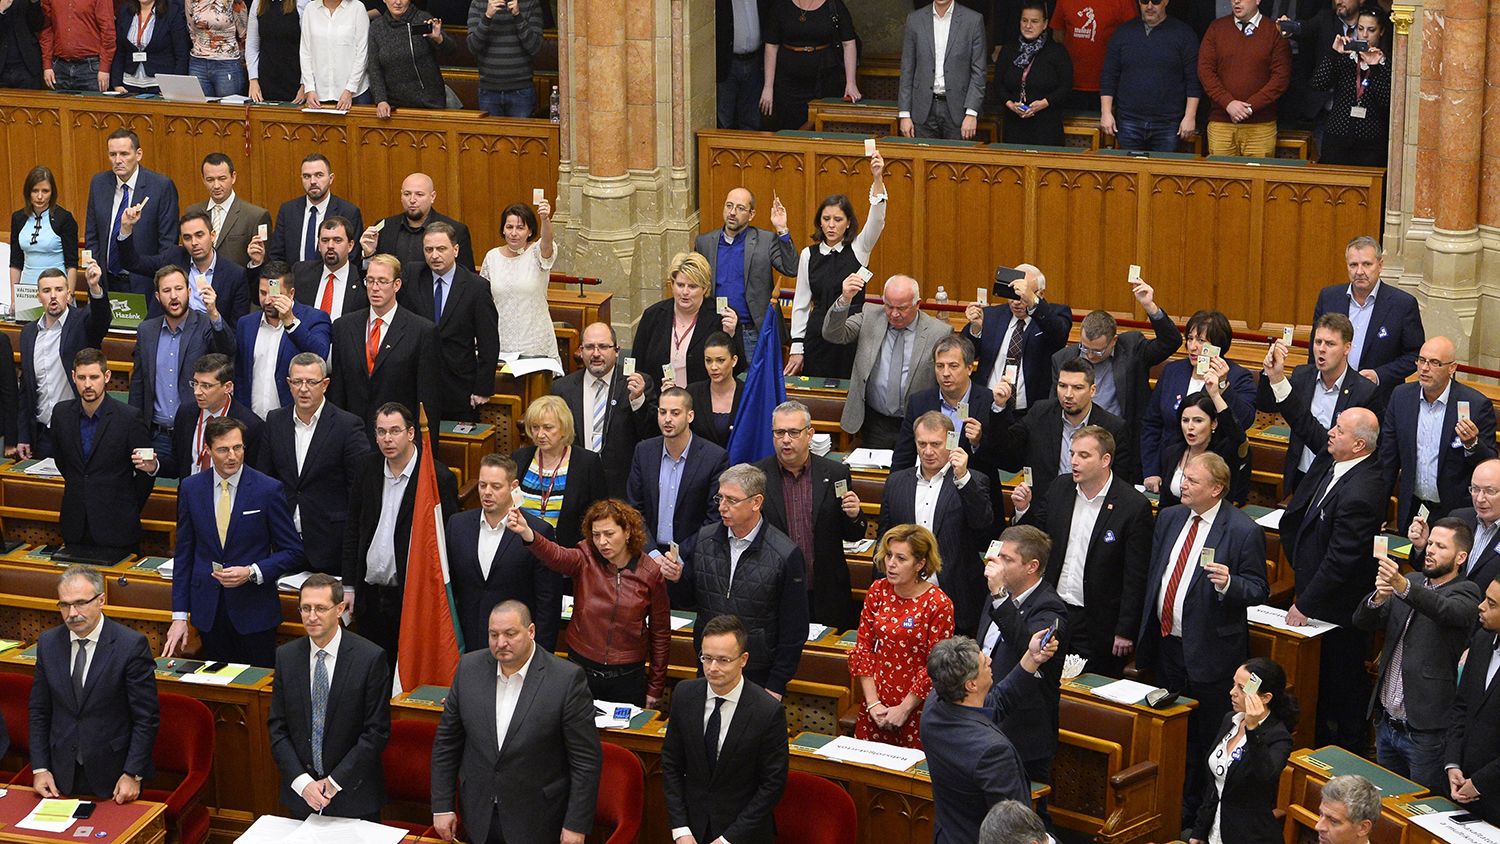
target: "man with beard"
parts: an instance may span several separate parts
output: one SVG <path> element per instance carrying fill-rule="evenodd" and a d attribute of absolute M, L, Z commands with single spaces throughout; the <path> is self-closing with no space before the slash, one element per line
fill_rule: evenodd
<path fill-rule="evenodd" d="M 740 326 L 739 336 L 744 346 L 745 360 L 753 360 L 755 345 L 774 290 L 772 268 L 783 275 L 795 276 L 797 271 L 797 253 L 788 227 L 787 214 L 778 197 L 773 197 L 770 219 L 777 233 L 751 226 L 756 210 L 756 198 L 747 188 L 739 187 L 728 191 L 723 209 L 724 224 L 720 229 L 699 235 L 693 250 L 707 258 L 714 272 L 713 289 L 726 298 L 738 315 Z"/>
<path fill-rule="evenodd" d="M 1469 489 L 1473 500 L 1473 506 L 1453 511 L 1450 515 L 1463 521 L 1473 532 L 1474 540 L 1468 557 L 1460 568 L 1461 574 L 1484 590 L 1500 573 L 1500 548 L 1496 545 L 1500 537 L 1500 459 L 1485 461 L 1476 467 L 1471 477 Z M 1419 515 L 1413 518 L 1407 536 L 1414 542 L 1408 563 L 1415 568 L 1420 568 L 1423 564 L 1429 520 Z"/>
<path fill-rule="evenodd" d="M 367 292 L 360 273 L 351 260 L 355 244 L 353 240 L 353 223 L 346 218 L 335 216 L 323 222 L 318 231 L 318 251 L 316 259 L 297 263 L 293 266 L 294 289 L 301 292 L 296 297 L 296 302 L 316 308 L 335 320 L 345 314 L 368 306 Z M 258 235 L 250 244 L 252 267 L 258 267 L 265 255 L 265 246 Z"/>
<path fill-rule="evenodd" d="M 99 348 L 112 320 L 112 311 L 102 284 L 102 267 L 95 261 L 84 268 L 89 290 L 88 304 L 74 307 L 71 285 L 61 270 L 52 268 L 42 271 L 37 283 L 37 296 L 44 312 L 35 320 L 22 326 L 20 340 L 21 358 L 20 362 L 19 421 L 16 448 L 21 459 L 44 459 L 53 455 L 52 420 L 55 407 L 66 398 L 76 397 L 69 374 L 73 357 L 84 348 Z"/>
<path fill-rule="evenodd" d="M 404 264 L 423 261 L 424 257 L 424 235 L 427 225 L 434 222 L 444 222 L 454 229 L 454 240 L 457 246 L 457 264 L 470 272 L 476 270 L 469 229 L 466 224 L 432 209 L 438 195 L 433 180 L 428 174 L 412 173 L 403 180 L 400 193 L 402 210 L 364 229 L 360 237 L 360 247 L 365 255 L 393 254 Z"/>
<path fill-rule="evenodd" d="M 1027 414 L 1018 418 L 1016 412 L 1006 408 L 1015 386 L 1004 379 L 993 388 L 992 423 L 1010 434 L 992 439 L 993 447 L 1004 452 L 995 458 L 998 464 L 1014 472 L 1030 466 L 1034 475 L 1033 494 L 1042 498 L 1053 479 L 1070 471 L 1071 442 L 1083 426 L 1096 425 L 1108 431 L 1114 439 L 1112 470 L 1126 482 L 1136 482 L 1139 464 L 1132 456 L 1135 451 L 1127 423 L 1096 403 L 1095 367 L 1085 360 L 1073 359 L 1060 365 L 1053 398 L 1037 402 Z"/>
<path fill-rule="evenodd" d="M 334 217 L 341 217 L 348 221 L 348 236 L 352 241 L 356 233 L 364 230 L 360 208 L 330 192 L 335 178 L 329 160 L 323 154 L 315 152 L 303 158 L 300 175 L 305 195 L 283 203 L 279 209 L 268 252 L 270 259 L 291 263 L 316 260 L 323 249 L 319 241 L 320 226 Z"/>
<path fill-rule="evenodd" d="M 249 390 L 239 398 L 264 419 L 274 410 L 292 404 L 292 394 L 286 380 L 290 360 L 299 353 L 311 352 L 325 359 L 329 357 L 331 342 L 331 321 L 329 316 L 316 308 L 296 301 L 296 277 L 283 262 L 271 262 L 263 268 L 258 281 L 257 299 L 261 311 L 243 316 L 236 326 L 236 368 L 240 374 L 239 381 Z"/>
<path fill-rule="evenodd" d="M 639 371 L 626 377 L 618 363 L 618 347 L 615 331 L 609 323 L 598 322 L 586 326 L 580 340 L 579 358 L 586 366 L 552 382 L 551 393 L 563 399 L 571 412 L 578 433 L 576 446 L 589 449 L 597 437 L 603 443 L 598 452 L 606 466 L 622 469 L 607 473 L 608 496 L 625 499 L 629 466 L 638 442 L 656 434 L 654 396 L 649 395 L 652 381 Z"/>

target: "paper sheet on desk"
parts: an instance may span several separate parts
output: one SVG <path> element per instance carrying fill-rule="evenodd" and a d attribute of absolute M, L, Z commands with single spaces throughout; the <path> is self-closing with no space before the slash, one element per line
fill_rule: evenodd
<path fill-rule="evenodd" d="M 870 552 L 875 547 L 875 540 L 870 538 L 853 541 L 844 541 L 843 548 L 846 554 L 857 554 Z"/>
<path fill-rule="evenodd" d="M 44 477 L 62 477 L 61 473 L 57 466 L 54 458 L 49 457 L 41 460 L 23 469 L 23 473 L 28 475 Z"/>
<path fill-rule="evenodd" d="M 1468 811 L 1466 808 L 1456 811 L 1411 816 L 1409 822 L 1429 831 L 1440 840 L 1454 844 L 1500 844 L 1500 829 L 1486 822 L 1480 822 L 1461 824 L 1454 821 L 1453 817 Z"/>
<path fill-rule="evenodd" d="M 564 373 L 559 362 L 552 357 L 543 356 L 500 355 L 503 365 L 501 371 L 506 374 L 518 376 L 539 372 L 549 372 L 561 377 Z"/>
<path fill-rule="evenodd" d="M 327 817 L 313 813 L 299 825 L 298 829 L 284 839 L 287 844 L 397 844 L 405 838 L 407 833 L 402 829 L 357 819 Z"/>
<path fill-rule="evenodd" d="M 814 754 L 835 760 L 867 765 L 895 771 L 906 771 L 926 758 L 921 750 L 899 747 L 882 743 L 841 736 L 820 747 Z"/>
<path fill-rule="evenodd" d="M 857 448 L 847 456 L 845 460 L 846 464 L 853 468 L 876 469 L 881 468 L 890 469 L 893 459 L 893 449 L 881 449 Z"/>
<path fill-rule="evenodd" d="M 631 720 L 643 710 L 629 703 L 594 700 L 595 713 L 603 712 L 595 715 L 596 728 L 600 729 L 621 728 L 628 728 Z"/>
<path fill-rule="evenodd" d="M 684 629 L 693 625 L 695 619 L 691 617 L 680 617 L 676 615 L 671 615 L 670 620 L 671 630 L 675 631 Z"/>
<path fill-rule="evenodd" d="M 293 819 L 276 816 L 266 815 L 261 817 L 236 840 L 236 844 L 282 844 L 301 827 L 301 822 Z"/>
<path fill-rule="evenodd" d="M 15 828 L 55 833 L 66 832 L 76 820 L 71 816 L 77 809 L 81 801 L 76 799 L 42 799 L 25 818 L 15 824 Z"/>
<path fill-rule="evenodd" d="M 1147 694 L 1157 687 L 1135 681 L 1122 679 L 1092 689 L 1094 695 L 1112 701 L 1132 705 L 1141 703 Z"/>
<path fill-rule="evenodd" d="M 1279 530 L 1280 521 L 1285 512 L 1285 508 L 1277 509 L 1263 515 L 1254 521 L 1262 527 L 1274 530 Z"/>
<path fill-rule="evenodd" d="M 215 671 L 209 672 L 204 668 L 189 674 L 182 675 L 180 679 L 186 683 L 210 685 L 228 685 L 244 671 L 251 667 L 247 664 L 227 663 L 224 668 Z"/>
<path fill-rule="evenodd" d="M 1290 625 L 1285 621 L 1286 611 L 1269 605 L 1260 605 L 1246 608 L 1247 622 L 1259 623 L 1306 638 L 1314 637 L 1337 628 L 1337 625 L 1324 621 L 1310 618 L 1307 625 L 1300 627 Z"/>

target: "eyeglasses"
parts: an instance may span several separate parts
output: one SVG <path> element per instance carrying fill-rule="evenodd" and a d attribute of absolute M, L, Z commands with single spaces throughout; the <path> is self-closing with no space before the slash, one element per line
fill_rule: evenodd
<path fill-rule="evenodd" d="M 1420 368 L 1429 367 L 1443 367 L 1451 365 L 1457 361 L 1447 361 L 1445 362 L 1435 358 L 1417 357 L 1415 361 L 1416 366 Z"/>
<path fill-rule="evenodd" d="M 1108 344 L 1102 349 L 1096 350 L 1092 349 L 1081 343 L 1078 347 L 1081 355 L 1088 358 L 1095 359 L 1101 359 L 1107 354 L 1109 350 Z"/>
<path fill-rule="evenodd" d="M 712 497 L 711 501 L 716 507 L 722 504 L 726 504 L 731 507 L 737 506 L 751 499 L 749 498 L 736 498 L 720 494 Z"/>
<path fill-rule="evenodd" d="M 299 605 L 299 613 L 304 616 L 311 615 L 325 615 L 340 607 L 340 605 Z"/>
<path fill-rule="evenodd" d="M 774 429 L 771 431 L 773 439 L 794 438 L 810 429 L 810 425 L 797 428 L 790 428 Z"/>
<path fill-rule="evenodd" d="M 365 283 L 367 287 L 378 288 L 392 287 L 396 284 L 396 280 L 390 279 L 366 278 Z"/>
<path fill-rule="evenodd" d="M 700 662 L 705 666 L 712 665 L 727 666 L 739 660 L 741 656 L 730 657 L 726 657 L 704 654 L 699 657 Z"/>
<path fill-rule="evenodd" d="M 219 387 L 222 382 L 212 382 L 202 381 L 194 379 L 190 383 L 192 390 L 197 391 L 201 390 L 206 391 Z"/>
<path fill-rule="evenodd" d="M 617 348 L 614 344 L 589 344 L 581 346 L 581 350 L 588 353 L 603 352 Z"/>
<path fill-rule="evenodd" d="M 378 438 L 393 438 L 398 437 L 410 430 L 410 427 L 402 427 L 398 428 L 377 428 L 374 435 Z"/>
<path fill-rule="evenodd" d="M 1500 495 L 1500 489 L 1493 487 L 1483 487 L 1471 484 L 1468 488 L 1469 493 L 1473 496 L 1482 495 L 1487 498 L 1493 498 Z"/>
<path fill-rule="evenodd" d="M 294 389 L 312 388 L 328 380 L 328 378 L 323 378 L 315 379 L 305 378 L 297 379 L 290 378 L 286 379 L 289 386 Z"/>
<path fill-rule="evenodd" d="M 69 602 L 57 601 L 57 607 L 64 612 L 69 611 L 78 610 L 101 599 L 104 593 L 95 593 L 97 594 L 86 600 Z"/>
<path fill-rule="evenodd" d="M 232 454 L 239 454 L 244 452 L 245 448 L 243 442 L 231 445 L 213 447 L 211 451 L 215 456 L 226 457 Z"/>

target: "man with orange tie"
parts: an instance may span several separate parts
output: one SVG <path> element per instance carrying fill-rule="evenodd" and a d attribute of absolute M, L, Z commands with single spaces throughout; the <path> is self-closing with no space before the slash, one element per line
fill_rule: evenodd
<path fill-rule="evenodd" d="M 234 364 L 228 356 L 218 353 L 202 355 L 194 364 L 191 384 L 195 405 L 180 405 L 174 422 L 172 455 L 165 461 L 165 472 L 182 479 L 212 466 L 205 435 L 205 428 L 209 420 L 226 415 L 240 420 L 245 426 L 246 463 L 256 464 L 262 421 L 251 409 L 246 398 L 235 398 Z"/>
<path fill-rule="evenodd" d="M 435 437 L 439 423 L 441 377 L 436 330 L 433 323 L 396 303 L 401 284 L 401 265 L 395 257 L 383 254 L 372 257 L 364 284 L 370 306 L 350 312 L 333 322 L 333 369 L 328 397 L 335 405 L 361 418 L 373 445 L 374 411 L 390 401 L 414 409 L 425 406 L 429 427 Z"/>

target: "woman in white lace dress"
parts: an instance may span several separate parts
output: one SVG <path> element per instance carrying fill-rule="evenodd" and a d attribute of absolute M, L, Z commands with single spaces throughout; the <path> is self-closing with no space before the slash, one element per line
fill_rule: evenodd
<path fill-rule="evenodd" d="M 501 356 L 543 356 L 559 360 L 558 346 L 547 301 L 547 291 L 550 272 L 555 260 L 556 248 L 552 234 L 550 203 L 543 198 L 535 210 L 524 204 L 512 204 L 503 211 L 501 233 L 504 244 L 487 252 L 480 268 L 480 275 L 487 279 L 499 318 L 499 348 Z"/>

